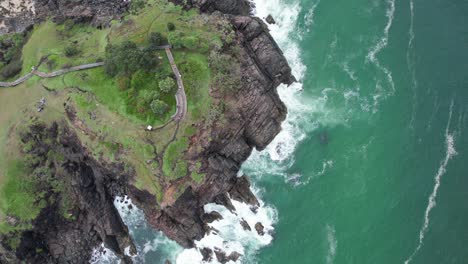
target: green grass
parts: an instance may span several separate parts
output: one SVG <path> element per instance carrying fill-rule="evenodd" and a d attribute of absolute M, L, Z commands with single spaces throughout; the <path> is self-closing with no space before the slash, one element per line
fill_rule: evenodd
<path fill-rule="evenodd" d="M 51 62 L 42 64 L 40 70 L 48 72 L 59 69 L 66 65 L 76 65 L 95 62 L 97 58 L 103 58 L 108 41 L 113 44 L 128 40 L 132 40 L 142 46 L 147 44 L 147 36 L 152 32 L 160 32 L 163 36 L 168 37 L 167 22 L 175 23 L 177 34 L 182 34 L 191 44 L 172 50 L 184 82 L 188 103 L 188 114 L 186 120 L 181 123 L 178 138 L 168 146 L 165 153 L 160 153 L 172 137 L 175 130 L 175 124 L 171 124 L 163 129 L 150 133 L 142 131 L 146 125 L 158 126 L 168 120 L 175 110 L 174 93 L 162 95 L 162 100 L 171 105 L 171 110 L 163 117 L 135 114 L 135 109 L 129 109 L 127 91 L 119 89 L 117 79 L 109 77 L 102 68 L 70 73 L 60 77 L 49 79 L 41 79 L 36 76 L 19 86 L 11 89 L 0 90 L 0 233 L 15 230 L 5 222 L 7 216 L 13 216 L 22 220 L 16 228 L 28 228 L 31 220 L 37 215 L 44 204 L 38 203 L 33 193 L 35 182 L 27 179 L 28 171 L 21 164 L 21 148 L 28 150 L 28 145 L 19 148 L 17 133 L 22 130 L 17 126 L 32 115 L 37 116 L 47 123 L 64 117 L 63 102 L 75 105 L 80 124 L 96 135 L 94 138 L 69 121 L 69 126 L 79 137 L 85 147 L 90 150 L 95 158 L 110 162 L 122 162 L 137 173 L 133 183 L 139 189 L 148 191 L 157 197 L 158 202 L 162 202 L 164 195 L 163 187 L 167 182 L 189 175 L 196 184 L 202 182 L 205 176 L 200 170 L 201 164 L 191 165 L 190 172 L 188 163 L 183 158 L 189 144 L 188 138 L 196 132 L 195 124 L 203 121 L 212 108 L 212 99 L 209 94 L 212 75 L 207 59 L 209 50 L 201 44 L 214 45 L 221 45 L 221 34 L 217 28 L 209 25 L 196 11 L 187 12 L 163 0 L 149 0 L 149 6 L 142 9 L 138 15 L 129 15 L 122 24 L 114 20 L 110 29 L 100 30 L 81 24 L 70 27 L 70 24 L 58 25 L 48 21 L 36 26 L 23 49 L 23 74 L 29 72 L 32 66 L 37 65 L 41 57 L 48 55 Z M 164 51 L 159 51 L 155 54 L 162 58 L 161 64 L 144 78 L 139 90 L 155 89 L 155 84 L 172 73 Z M 37 114 L 34 104 L 43 96 L 47 98 L 48 105 L 43 113 Z M 81 52 L 77 55 L 70 57 L 64 56 L 65 48 L 75 44 Z M 162 164 L 157 163 L 153 149 L 146 139 L 153 141 L 155 150 L 163 157 Z M 186 185 L 178 186 L 177 196 L 191 183 L 187 181 Z M 57 91 L 56 94 L 46 92 L 42 85 Z M 65 218 L 73 219 L 64 209 L 63 214 Z M 97 116 L 96 120 L 90 118 L 90 111 Z M 56 185 L 58 191 L 64 186 Z M 65 208 L 69 201 L 63 201 Z"/>
<path fill-rule="evenodd" d="M 41 203 L 37 203 L 37 198 L 35 194 L 35 181 L 27 176 L 30 172 L 24 165 L 23 161 L 19 160 L 14 160 L 9 164 L 6 175 L 6 182 L 0 193 L 1 200 L 0 207 L 2 212 L 6 215 L 14 216 L 24 223 L 35 218 L 39 213 L 42 208 Z M 0 232 L 11 231 L 11 227 L 0 225 Z"/>
<path fill-rule="evenodd" d="M 79 24 L 75 25 L 70 29 L 65 29 L 65 25 L 58 25 L 49 20 L 35 27 L 31 36 L 27 43 L 23 48 L 23 74 L 30 72 L 32 66 L 36 66 L 42 57 L 50 54 L 50 59 L 55 61 L 55 67 L 49 68 L 45 64 L 41 66 L 40 70 L 47 71 L 59 69 L 66 65 L 77 65 L 86 63 L 95 62 L 97 58 L 102 57 L 107 43 L 106 37 L 110 29 L 98 30 L 90 26 Z M 69 58 L 65 56 L 65 47 L 73 46 L 77 47 L 81 52 L 77 55 Z"/>
<path fill-rule="evenodd" d="M 195 169 L 191 172 L 191 177 L 196 183 L 201 184 L 204 179 L 206 175 L 204 173 L 200 173 L 199 171 L 201 167 L 201 162 L 197 162 L 195 165 Z"/>
<path fill-rule="evenodd" d="M 163 159 L 163 172 L 166 177 L 171 180 L 174 180 L 187 175 L 187 171 L 188 167 L 187 162 L 184 160 L 183 155 L 186 150 L 188 146 L 188 139 L 184 137 L 178 139 L 170 144 L 164 154 Z"/>

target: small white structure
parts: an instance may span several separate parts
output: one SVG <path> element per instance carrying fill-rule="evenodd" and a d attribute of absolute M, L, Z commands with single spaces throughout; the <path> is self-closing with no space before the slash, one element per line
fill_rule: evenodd
<path fill-rule="evenodd" d="M 153 127 L 149 125 L 147 127 L 147 131 L 152 131 L 153 129 Z"/>

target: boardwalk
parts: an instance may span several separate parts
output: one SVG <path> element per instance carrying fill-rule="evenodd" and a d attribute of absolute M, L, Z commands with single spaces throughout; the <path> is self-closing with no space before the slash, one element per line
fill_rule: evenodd
<path fill-rule="evenodd" d="M 170 44 L 165 46 L 159 46 L 158 49 L 165 49 L 165 50 L 173 72 L 176 78 L 178 88 L 175 95 L 176 103 L 176 113 L 172 116 L 172 120 L 179 121 L 185 119 L 187 112 L 187 101 L 184 86 L 181 75 L 176 65 L 172 54 Z M 34 75 L 38 76 L 42 78 L 51 78 L 59 76 L 67 73 L 89 69 L 103 66 L 105 62 L 100 62 L 96 63 L 93 63 L 76 66 L 56 71 L 50 73 L 46 73 L 39 71 L 34 67 L 31 72 L 16 80 L 12 82 L 0 82 L 0 87 L 13 87 L 18 85 L 24 82 L 29 79 Z"/>
<path fill-rule="evenodd" d="M 18 85 L 24 82 L 30 78 L 34 75 L 38 76 L 42 78 L 50 78 L 59 76 L 67 73 L 72 72 L 89 69 L 103 66 L 104 65 L 103 61 L 98 63 L 94 63 L 81 65 L 68 68 L 56 71 L 50 73 L 46 73 L 39 71 L 38 71 L 34 66 L 31 72 L 16 80 L 12 82 L 0 82 L 0 87 L 13 87 Z"/>
<path fill-rule="evenodd" d="M 185 119 L 187 112 L 187 101 L 183 82 L 181 77 L 182 77 L 176 65 L 170 48 L 166 46 L 165 50 L 173 72 L 177 80 L 177 84 L 178 88 L 176 94 L 175 93 L 176 105 L 176 112 L 172 117 L 172 119 L 177 121 Z"/>

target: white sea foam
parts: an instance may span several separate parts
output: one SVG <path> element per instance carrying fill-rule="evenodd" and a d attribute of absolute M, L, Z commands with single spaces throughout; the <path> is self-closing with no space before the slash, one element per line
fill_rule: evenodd
<path fill-rule="evenodd" d="M 409 4 L 410 8 L 410 24 L 408 34 L 409 38 L 406 57 L 407 60 L 408 70 L 411 76 L 411 84 L 413 96 L 413 100 L 412 105 L 413 107 L 410 122 L 410 128 L 414 130 L 414 123 L 416 116 L 417 102 L 417 92 L 418 82 L 416 78 L 415 61 L 415 57 L 414 42 L 415 38 L 414 27 L 414 4 L 413 0 L 410 0 Z"/>
<path fill-rule="evenodd" d="M 114 204 L 120 215 L 123 221 L 128 228 L 133 239 L 137 250 L 137 254 L 133 256 L 130 253 L 130 247 L 126 248 L 124 253 L 128 256 L 131 256 L 134 263 L 146 263 L 146 259 L 148 255 L 164 255 L 165 258 L 171 261 L 175 261 L 176 257 L 183 249 L 176 242 L 172 241 L 161 232 L 153 229 L 147 223 L 143 211 L 135 206 L 127 195 L 123 197 L 116 197 Z M 105 244 L 103 244 L 94 250 L 91 258 L 90 263 L 95 264 L 116 264 L 121 262 L 117 256 L 110 250 L 105 248 Z M 160 261 L 162 262 L 166 260 L 165 259 Z"/>
<path fill-rule="evenodd" d="M 209 204 L 204 207 L 206 212 L 217 211 L 223 216 L 222 220 L 215 221 L 211 225 L 216 231 L 208 234 L 196 243 L 196 248 L 185 250 L 177 257 L 177 264 L 194 263 L 201 263 L 202 257 L 200 250 L 205 247 L 212 249 L 218 248 L 229 254 L 234 251 L 243 255 L 238 262 L 254 263 L 253 257 L 256 250 L 271 243 L 272 239 L 273 225 L 276 221 L 276 211 L 271 207 L 262 204 L 255 214 L 248 205 L 232 200 L 233 205 L 237 209 L 234 213 L 219 205 Z M 260 162 L 261 166 L 256 165 L 255 172 L 259 174 L 269 174 L 274 170 L 273 174 L 281 173 L 294 162 L 291 156 L 298 143 L 306 137 L 306 130 L 302 127 L 304 114 L 316 111 L 323 107 L 326 98 L 317 98 L 317 104 L 311 103 L 304 103 L 299 96 L 302 92 L 302 84 L 298 82 L 288 87 L 282 84 L 278 89 L 279 95 L 288 108 L 288 118 L 283 124 L 283 130 L 267 148 L 264 152 L 254 152 L 245 166 L 249 166 L 249 162 Z M 264 19 L 270 14 L 276 19 L 276 24 L 270 25 L 271 35 L 282 49 L 292 69 L 292 73 L 299 81 L 303 80 L 306 69 L 300 58 L 300 48 L 298 44 L 290 34 L 297 28 L 296 24 L 301 10 L 299 3 L 287 4 L 279 0 L 255 0 L 255 15 Z M 265 228 L 265 233 L 262 237 L 256 233 L 255 225 L 259 221 Z M 244 230 L 241 224 L 242 219 L 248 223 L 252 230 Z M 276 166 L 268 166 L 271 160 L 279 161 Z M 210 263 L 218 263 L 215 256 Z"/>
<path fill-rule="evenodd" d="M 305 15 L 304 18 L 305 30 L 306 32 L 310 32 L 312 27 L 314 23 L 314 19 L 315 11 L 320 2 L 320 0 L 317 0 L 308 11 Z"/>
<path fill-rule="evenodd" d="M 436 207 L 436 201 L 437 195 L 441 182 L 442 176 L 446 173 L 446 169 L 449 162 L 452 157 L 456 155 L 454 134 L 449 132 L 450 128 L 451 121 L 453 108 L 453 100 L 450 108 L 449 117 L 446 129 L 445 130 L 445 140 L 446 150 L 445 157 L 442 161 L 436 174 L 434 179 L 435 183 L 433 189 L 433 190 L 428 199 L 428 204 L 426 208 L 424 216 L 424 220 L 422 228 L 420 229 L 418 245 L 408 259 L 406 259 L 404 263 L 407 264 L 412 261 L 414 256 L 418 253 L 421 248 L 423 244 L 425 235 L 428 230 L 430 222 L 430 214 L 432 210 Z"/>
<path fill-rule="evenodd" d="M 204 206 L 205 213 L 209 213 L 214 211 L 219 213 L 223 218 L 208 225 L 214 230 L 200 240 L 195 242 L 196 247 L 191 249 L 185 250 L 177 257 L 176 264 L 185 264 L 202 263 L 203 257 L 200 250 L 204 248 L 210 248 L 213 252 L 216 250 L 222 250 L 228 256 L 234 252 L 241 254 L 241 258 L 234 262 L 232 261 L 228 263 L 251 263 L 255 261 L 252 258 L 255 251 L 264 246 L 269 244 L 273 240 L 272 233 L 274 229 L 273 225 L 277 220 L 277 214 L 274 208 L 266 206 L 260 200 L 261 206 L 253 211 L 250 205 L 234 200 L 230 200 L 236 210 L 232 212 L 223 206 L 216 204 L 208 204 Z M 264 235 L 259 235 L 256 230 L 255 225 L 260 222 L 264 227 Z M 211 263 L 215 264 L 219 263 L 214 255 L 211 260 L 203 263 Z M 247 222 L 251 230 L 245 230 L 241 223 L 243 221 Z"/>
<path fill-rule="evenodd" d="M 335 229 L 333 226 L 327 225 L 326 228 L 327 235 L 328 251 L 326 258 L 326 263 L 328 264 L 332 264 L 334 261 L 336 254 L 338 243 L 337 244 L 336 233 Z"/>
<path fill-rule="evenodd" d="M 106 248 L 103 242 L 101 245 L 94 249 L 92 253 L 91 258 L 89 261 L 90 264 L 111 264 L 120 263 L 119 259 L 111 250 Z"/>
<path fill-rule="evenodd" d="M 388 7 L 386 11 L 387 23 L 384 29 L 383 35 L 376 44 L 376 45 L 371 48 L 367 55 L 366 59 L 371 62 L 386 75 L 387 80 L 394 93 L 395 87 L 392 74 L 390 70 L 381 64 L 377 56 L 383 49 L 387 47 L 389 39 L 389 32 L 393 22 L 395 11 L 395 0 L 387 0 Z"/>

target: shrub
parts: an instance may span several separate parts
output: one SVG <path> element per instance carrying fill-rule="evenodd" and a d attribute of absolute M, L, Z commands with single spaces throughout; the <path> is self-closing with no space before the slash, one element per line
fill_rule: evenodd
<path fill-rule="evenodd" d="M 167 29 L 170 31 L 174 31 L 176 28 L 176 26 L 171 22 L 170 21 L 167 25 Z"/>
<path fill-rule="evenodd" d="M 197 49 L 199 46 L 199 41 L 198 37 L 194 36 L 186 36 L 188 37 L 183 37 L 182 40 L 183 46 L 186 48 L 193 50 Z"/>
<path fill-rule="evenodd" d="M 154 90 L 142 90 L 141 92 L 140 90 L 139 96 L 145 103 L 149 105 L 153 100 L 159 99 L 160 95 L 158 91 Z"/>
<path fill-rule="evenodd" d="M 138 14 L 139 11 L 145 7 L 146 3 L 146 1 L 144 0 L 134 0 L 131 2 L 130 13 L 133 14 Z"/>
<path fill-rule="evenodd" d="M 153 54 L 154 52 L 148 48 L 141 50 L 134 42 L 126 41 L 118 45 L 109 45 L 106 47 L 105 64 L 105 71 L 108 75 L 113 76 L 120 74 L 130 76 L 138 70 L 143 69 L 149 71 L 156 67 L 158 63 L 157 57 Z"/>
<path fill-rule="evenodd" d="M 119 88 L 119 90 L 123 91 L 128 89 L 130 88 L 131 80 L 126 76 L 121 75 L 117 77 L 117 84 Z"/>
<path fill-rule="evenodd" d="M 172 44 L 173 48 L 182 48 L 183 46 L 183 39 L 184 35 L 182 32 L 176 31 L 178 32 L 170 32 L 168 36 L 168 40 L 171 46 Z"/>
<path fill-rule="evenodd" d="M 72 57 L 79 54 L 80 52 L 80 50 L 75 46 L 67 46 L 64 51 L 66 57 Z"/>
<path fill-rule="evenodd" d="M 153 49 L 154 49 L 158 46 L 160 46 L 164 44 L 164 39 L 160 32 L 152 32 L 149 37 L 148 41 L 149 43 L 149 47 Z"/>
<path fill-rule="evenodd" d="M 16 34 L 0 36 L 0 53 L 3 53 L 3 58 L 0 59 L 2 63 L 7 64 L 15 60 L 20 60 L 21 56 L 21 49 L 25 42 L 25 37 L 21 34 L 17 33 L 19 34 Z"/>
<path fill-rule="evenodd" d="M 172 91 L 175 86 L 175 82 L 171 77 L 167 77 L 159 82 L 159 86 L 160 90 L 164 93 L 168 93 Z"/>
<path fill-rule="evenodd" d="M 152 112 L 161 117 L 162 116 L 168 111 L 168 105 L 164 102 L 158 99 L 154 100 L 153 100 L 150 105 Z"/>
<path fill-rule="evenodd" d="M 1 72 L 1 76 L 5 79 L 7 79 L 13 77 L 22 71 L 22 62 L 18 60 L 17 60 L 9 63 L 9 64 L 2 68 Z"/>
<path fill-rule="evenodd" d="M 209 57 L 209 61 L 210 67 L 214 73 L 214 83 L 225 91 L 235 91 L 239 87 L 241 82 L 240 65 L 236 58 L 227 54 L 223 54 L 212 50 Z"/>

